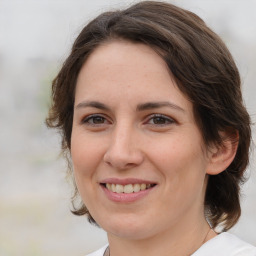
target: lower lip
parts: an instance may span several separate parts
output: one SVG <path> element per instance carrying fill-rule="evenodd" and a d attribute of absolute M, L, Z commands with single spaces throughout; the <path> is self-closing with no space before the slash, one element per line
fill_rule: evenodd
<path fill-rule="evenodd" d="M 147 196 L 155 187 L 155 186 L 142 191 L 131 193 L 116 193 L 109 190 L 105 187 L 101 185 L 102 188 L 106 196 L 112 201 L 122 203 L 127 203 L 134 202 L 143 198 Z"/>

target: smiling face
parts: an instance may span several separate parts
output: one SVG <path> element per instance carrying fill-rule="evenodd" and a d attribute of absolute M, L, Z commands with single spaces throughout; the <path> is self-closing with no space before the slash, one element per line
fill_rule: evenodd
<path fill-rule="evenodd" d="M 204 196 L 206 184 L 206 172 L 209 162 L 201 134 L 197 126 L 193 115 L 192 104 L 179 90 L 171 76 L 164 61 L 149 46 L 123 41 L 115 41 L 104 44 L 96 49 L 87 60 L 80 71 L 76 87 L 73 125 L 71 141 L 71 153 L 74 169 L 74 173 L 77 186 L 84 203 L 97 223 L 110 234 L 121 237 L 137 239 L 145 238 L 168 231 L 174 230 L 182 225 L 197 224 L 204 221 Z"/>

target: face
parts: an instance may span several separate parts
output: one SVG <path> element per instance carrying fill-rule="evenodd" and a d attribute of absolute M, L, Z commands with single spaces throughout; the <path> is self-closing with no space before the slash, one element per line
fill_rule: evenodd
<path fill-rule="evenodd" d="M 194 118 L 191 103 L 178 89 L 167 68 L 165 63 L 152 49 L 145 45 L 121 41 L 117 41 L 104 44 L 96 49 L 90 56 L 79 73 L 75 96 L 73 127 L 71 141 L 71 153 L 77 187 L 84 203 L 97 223 L 110 234 L 120 237 L 141 239 L 174 229 L 178 226 L 188 222 L 204 221 L 203 208 L 206 179 L 206 172 L 209 162 L 201 135 Z"/>

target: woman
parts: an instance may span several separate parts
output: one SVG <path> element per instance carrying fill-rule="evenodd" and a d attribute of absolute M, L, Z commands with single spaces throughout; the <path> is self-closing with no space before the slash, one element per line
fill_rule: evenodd
<path fill-rule="evenodd" d="M 51 127 L 58 127 L 62 133 L 62 148 L 71 157 L 76 189 L 74 202 L 78 195 L 82 198 L 82 203 L 75 207 L 73 213 L 77 215 L 88 215 L 89 221 L 102 227 L 108 234 L 109 245 L 89 255 L 135 255 L 192 255 L 197 256 L 208 255 L 256 255 L 256 248 L 225 232 L 218 234 L 216 230 L 228 231 L 238 220 L 241 212 L 239 198 L 239 190 L 248 161 L 249 149 L 251 137 L 249 116 L 242 102 L 239 73 L 230 53 L 219 37 L 195 14 L 167 3 L 148 1 L 143 1 L 124 10 L 104 13 L 89 23 L 82 31 L 74 43 L 72 51 L 53 83 L 53 103 L 46 123 Z"/>

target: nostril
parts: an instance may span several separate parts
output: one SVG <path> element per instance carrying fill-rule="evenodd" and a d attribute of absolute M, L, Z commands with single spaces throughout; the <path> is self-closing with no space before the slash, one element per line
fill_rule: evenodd
<path fill-rule="evenodd" d="M 103 157 L 103 161 L 108 165 L 117 169 L 125 169 L 132 168 L 136 166 L 137 166 L 143 162 L 144 156 L 141 150 L 129 140 L 128 139 L 126 135 L 126 138 L 119 138 L 118 140 L 114 137 L 113 142 L 106 151 Z"/>

